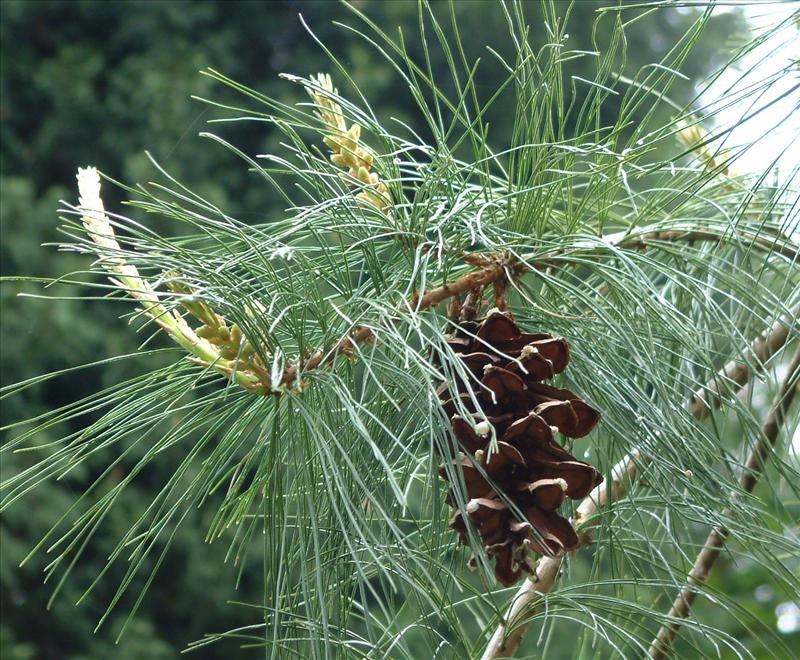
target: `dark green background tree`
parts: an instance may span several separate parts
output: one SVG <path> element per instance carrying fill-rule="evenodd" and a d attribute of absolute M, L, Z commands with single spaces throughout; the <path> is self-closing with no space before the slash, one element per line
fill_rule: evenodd
<path fill-rule="evenodd" d="M 39 246 L 59 240 L 56 215 L 60 199 L 75 200 L 75 166 L 91 163 L 123 182 L 158 180 L 145 149 L 172 175 L 238 217 L 265 224 L 283 213 L 283 202 L 228 151 L 196 136 L 208 122 L 227 113 L 191 99 L 192 95 L 238 106 L 239 96 L 198 71 L 210 67 L 286 103 L 296 103 L 299 89 L 277 78 L 282 71 L 304 76 L 331 68 L 328 58 L 303 25 L 336 54 L 381 118 L 394 117 L 424 131 L 420 116 L 400 80 L 363 40 L 333 21 L 351 22 L 351 15 L 335 2 L 5 2 L 0 5 L 2 185 L 2 275 L 52 277 L 87 269 L 86 258 Z M 91 633 L 107 603 L 121 574 L 108 576 L 94 598 L 74 608 L 76 597 L 101 571 L 110 548 L 98 543 L 83 558 L 76 576 L 45 613 L 50 588 L 40 583 L 46 558 L 39 553 L 20 570 L 18 564 L 91 478 L 86 470 L 78 470 L 61 482 L 44 484 L 37 492 L 35 507 L 9 509 L 0 520 L 0 654 L 9 658 L 173 658 L 189 642 L 211 632 L 232 629 L 259 619 L 252 610 L 226 601 L 259 602 L 262 588 L 259 571 L 247 569 L 234 593 L 237 568 L 223 562 L 226 544 L 200 544 L 211 515 L 203 511 L 181 528 L 158 577 L 119 646 L 112 645 L 125 616 L 125 602 L 97 634 Z M 37 283 L 15 281 L 2 284 L 2 380 L 5 385 L 40 374 L 136 351 L 138 337 L 117 318 L 116 307 L 80 299 L 88 290 L 73 284 L 56 284 L 46 292 L 51 296 L 76 298 L 70 301 L 23 296 L 43 293 Z M 96 367 L 41 384 L 3 403 L 2 424 L 27 419 L 143 372 L 144 358 Z M 644 18 L 630 34 L 625 71 L 636 72 L 643 63 L 658 60 L 695 19 L 696 10 L 668 10 Z M 681 105 L 693 98 L 694 85 L 723 61 L 726 45 L 742 38 L 743 23 L 736 11 L 715 17 L 682 71 L 690 80 L 670 91 Z M 454 7 L 472 57 L 489 58 L 484 43 L 501 49 L 507 34 L 504 16 L 492 2 L 462 2 Z M 418 31 L 418 9 L 415 2 L 353 2 L 391 35 L 400 27 L 414 58 L 425 55 Z M 223 133 L 249 154 L 276 151 L 280 136 L 266 124 L 252 122 L 226 126 Z M 108 524 L 122 532 L 139 509 L 152 499 L 159 475 L 135 483 L 129 507 L 116 507 Z M 589 45 L 597 2 L 558 5 L 565 14 L 570 9 L 570 42 Z M 767 579 L 755 566 L 736 575 L 740 599 L 769 619 L 772 605 L 755 603 L 752 590 Z M 501 100 L 488 113 L 493 144 L 507 144 L 515 108 Z M 228 643 L 196 650 L 200 657 L 249 657 L 255 653 Z M 480 69 L 475 87 L 483 103 L 497 90 L 496 71 L 488 67 Z M 3 458 L 3 477 L 26 466 L 25 455 Z M 541 26 L 541 6 L 529 4 L 530 25 Z M 448 69 L 440 53 L 433 53 L 432 70 L 438 74 Z M 123 196 L 109 187 L 106 202 L 116 208 Z M 571 648 L 551 648 L 552 657 L 572 655 Z M 590 80 L 577 59 L 571 73 Z M 603 110 L 612 118 L 618 109 L 612 99 Z M 607 37 L 601 32 L 594 35 L 601 50 Z M 630 121 L 634 126 L 647 112 L 644 107 Z M 171 460 L 163 460 L 158 467 L 168 474 Z M 166 356 L 147 356 L 148 367 L 156 361 Z M 445 4 L 434 8 L 447 16 Z"/>

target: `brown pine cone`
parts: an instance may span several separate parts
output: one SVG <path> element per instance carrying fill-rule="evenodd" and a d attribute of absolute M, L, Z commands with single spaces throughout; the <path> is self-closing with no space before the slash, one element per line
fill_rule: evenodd
<path fill-rule="evenodd" d="M 457 509 L 450 524 L 465 545 L 468 541 L 465 514 L 475 526 L 488 555 L 495 558 L 495 577 L 509 587 L 532 569 L 527 551 L 550 555 L 576 548 L 579 540 L 570 522 L 557 512 L 565 497 L 584 498 L 603 478 L 593 466 L 578 460 L 553 440 L 556 432 L 575 438 L 586 436 L 597 424 L 601 414 L 569 390 L 555 388 L 541 383 L 564 371 L 569 361 L 569 347 L 564 339 L 545 334 L 523 333 L 510 314 L 493 310 L 481 321 L 464 321 L 448 342 L 471 377 L 469 394 L 466 382 L 444 383 L 438 391 L 444 411 L 451 417 L 453 433 L 460 443 L 452 463 L 461 465 L 468 501 L 465 512 Z M 496 434 L 498 451 L 490 454 L 491 428 Z M 472 419 L 462 417 L 455 403 L 459 400 Z M 445 479 L 454 472 L 443 465 L 438 472 Z M 455 498 L 448 494 L 448 503 L 455 507 Z M 480 401 L 480 412 L 472 396 Z"/>

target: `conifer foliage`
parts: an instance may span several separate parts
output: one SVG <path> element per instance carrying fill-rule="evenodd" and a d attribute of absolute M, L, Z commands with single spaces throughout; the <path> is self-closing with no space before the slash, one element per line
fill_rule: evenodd
<path fill-rule="evenodd" d="M 539 32 L 531 30 L 523 2 L 499 3 L 510 37 L 500 50 L 488 47 L 500 81 L 489 97 L 476 82 L 479 61 L 469 62 L 453 8 L 443 26 L 444 4 L 420 2 L 418 44 L 389 36 L 354 4 L 343 5 L 375 55 L 386 59 L 418 107 L 415 121 L 378 117 L 344 64 L 327 49 L 341 94 L 327 74 L 284 77 L 298 85 L 292 104 L 260 93 L 209 69 L 205 74 L 243 95 L 247 108 L 222 104 L 232 123 L 257 122 L 281 135 L 275 153 L 248 153 L 217 132 L 202 135 L 229 150 L 284 201 L 284 214 L 256 224 L 236 218 L 158 167 L 159 181 L 127 190 L 132 198 L 125 209 L 106 209 L 96 169 L 79 169 L 80 205 L 64 204 L 64 248 L 85 255 L 100 300 L 131 303 L 130 322 L 142 332 L 142 354 L 169 358 L 163 366 L 18 424 L 2 451 L 25 450 L 31 464 L 4 479 L 0 508 L 16 506 L 44 482 L 83 468 L 96 476 L 31 553 L 47 547 L 56 596 L 134 480 L 147 478 L 154 461 L 171 461 L 171 469 L 108 552 L 108 565 L 121 565 L 119 586 L 100 616 L 101 625 L 125 602 L 135 611 L 164 561 L 176 530 L 199 508 L 212 510 L 205 540 L 229 543 L 228 556 L 238 571 L 257 571 L 265 586 L 251 626 L 209 635 L 195 646 L 234 639 L 264 647 L 268 657 L 504 657 L 518 650 L 526 625 L 540 623 L 531 647 L 569 629 L 577 656 L 602 643 L 605 652 L 630 657 L 667 653 L 676 639 L 708 656 L 723 646 L 744 657 L 750 651 L 731 634 L 693 618 L 684 590 L 707 590 L 734 620 L 748 616 L 706 579 L 718 552 L 693 572 L 694 556 L 708 534 L 762 564 L 785 591 L 800 595 L 800 582 L 789 563 L 799 550 L 789 503 L 800 497 L 798 469 L 775 440 L 798 423 L 790 407 L 800 368 L 782 349 L 797 341 L 800 300 L 796 181 L 735 174 L 736 153 L 722 150 L 726 131 L 715 129 L 716 104 L 674 102 L 668 95 L 713 12 L 704 10 L 659 61 L 632 72 L 625 69 L 628 33 L 665 3 L 598 7 L 596 43 L 572 45 L 560 3 L 542 3 Z M 514 109 L 505 144 L 495 145 L 485 112 L 501 100 Z M 794 22 L 783 22 L 741 46 L 732 60 L 794 32 Z M 787 70 L 747 87 L 756 105 Z M 447 64 L 448 80 L 434 80 L 429 58 L 434 44 Z M 34 377 L 2 390 L 10 397 L 59 375 Z M 776 394 L 766 425 L 754 400 Z M 757 642 L 784 650 L 774 631 L 758 631 Z M 151 217 L 174 224 L 174 234 L 154 230 Z M 762 474 L 773 477 L 767 494 L 754 489 Z M 86 421 L 84 430 L 55 432 L 78 419 Z M 680 604 L 669 615 L 658 608 L 677 596 Z M 485 290 L 494 290 L 494 309 L 482 300 Z"/>

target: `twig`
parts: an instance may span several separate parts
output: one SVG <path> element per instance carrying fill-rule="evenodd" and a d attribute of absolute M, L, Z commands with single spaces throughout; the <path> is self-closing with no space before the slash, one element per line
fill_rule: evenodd
<path fill-rule="evenodd" d="M 612 235 L 603 239 L 610 241 L 618 247 L 630 249 L 645 249 L 651 241 L 674 241 L 681 240 L 691 242 L 714 242 L 723 243 L 727 240 L 725 236 L 715 232 L 695 230 L 658 230 L 622 238 L 622 235 Z M 774 253 L 778 253 L 792 261 L 800 261 L 800 248 L 787 239 L 773 238 L 757 235 L 750 237 L 753 243 Z M 613 240 L 616 236 L 620 236 L 620 240 Z"/>
<path fill-rule="evenodd" d="M 219 347 L 194 331 L 177 312 L 166 310 L 160 303 L 157 295 L 133 266 L 125 262 L 121 257 L 104 257 L 106 268 L 119 277 L 113 281 L 135 298 L 143 302 L 145 313 L 152 318 L 202 365 L 212 365 L 214 369 L 234 380 L 249 392 L 269 394 L 271 390 L 265 370 L 260 363 L 246 364 L 238 359 L 227 359 L 222 353 L 226 346 Z M 423 295 L 415 294 L 410 301 L 411 307 L 421 310 L 431 307 L 447 299 L 494 284 L 496 306 L 505 308 L 505 289 L 509 279 L 531 268 L 523 262 L 464 253 L 462 259 L 480 268 Z M 83 186 L 81 202 L 84 224 L 89 235 L 101 248 L 122 252 L 99 197 L 100 183 L 95 169 L 91 168 L 79 171 L 79 181 Z M 357 344 L 371 342 L 375 337 L 371 329 L 362 327 L 349 336 L 341 338 L 330 350 L 320 349 L 305 360 L 286 366 L 279 382 L 280 387 L 291 387 L 296 384 L 300 371 L 313 370 L 324 364 L 330 364 L 339 355 L 351 356 Z M 650 236 L 664 240 L 669 237 L 693 233 L 677 231 L 649 232 L 640 236 L 611 241 L 622 247 L 636 247 L 631 241 L 643 241 Z M 736 362 L 727 366 L 721 377 L 736 381 L 743 374 L 746 379 L 747 366 Z M 694 407 L 705 406 L 705 391 L 695 393 Z M 720 384 L 716 381 L 706 388 L 717 396 Z M 788 321 L 797 316 L 800 306 L 795 306 Z M 788 323 L 781 321 L 781 330 L 788 334 Z M 604 238 L 608 242 L 617 235 Z"/>
<path fill-rule="evenodd" d="M 496 284 L 495 301 L 499 308 L 504 306 L 505 285 L 508 275 L 508 267 L 496 261 L 427 293 L 420 299 L 416 293 L 409 304 L 416 309 L 426 309 L 448 299 L 489 284 Z M 319 350 L 303 363 L 289 365 L 284 371 L 281 386 L 289 387 L 296 381 L 298 372 L 315 369 L 322 364 L 328 364 L 339 355 L 352 355 L 355 344 L 374 340 L 374 334 L 367 328 L 361 328 L 349 337 L 345 337 L 329 351 Z M 696 392 L 692 400 L 692 413 L 700 419 L 708 412 L 695 410 L 706 406 L 706 391 L 713 393 L 712 405 L 719 406 L 720 381 L 727 379 L 740 386 L 749 376 L 749 367 L 737 359 L 729 363 L 719 375 L 702 389 Z M 690 240 L 721 240 L 720 236 L 710 233 L 673 230 L 651 232 L 623 239 L 621 234 L 604 238 L 619 247 L 631 248 L 644 247 L 647 240 L 675 240 L 679 238 Z M 800 305 L 796 305 L 791 311 L 776 322 L 774 326 L 765 332 L 763 336 L 782 331 L 784 340 L 800 309 Z M 764 245 L 768 244 L 788 257 L 800 260 L 800 255 L 795 251 L 767 240 L 755 239 Z M 530 266 L 518 261 L 512 269 L 514 273 L 528 270 Z M 758 347 L 754 345 L 750 352 L 758 357 Z M 486 257 L 481 256 L 480 263 L 485 264 Z M 742 360 L 749 355 L 743 354 Z"/>
<path fill-rule="evenodd" d="M 738 391 L 749 378 L 750 370 L 747 363 L 748 359 L 763 362 L 771 356 L 775 351 L 770 349 L 771 344 L 778 344 L 782 346 L 786 341 L 790 330 L 800 314 L 800 303 L 791 308 L 789 312 L 777 320 L 769 329 L 764 331 L 746 351 L 738 358 L 729 362 L 718 374 L 715 378 L 693 394 L 691 408 L 693 415 L 699 419 L 705 416 L 712 407 L 719 407 L 724 399 L 720 396 L 723 383 L 731 383 L 733 391 Z"/>
<path fill-rule="evenodd" d="M 99 246 L 98 253 L 107 271 L 114 276 L 112 280 L 117 286 L 142 303 L 146 314 L 202 365 L 209 366 L 230 378 L 252 393 L 270 394 L 271 390 L 268 376 L 260 363 L 244 364 L 233 351 L 240 347 L 241 331 L 236 329 L 238 340 L 232 344 L 226 336 L 217 337 L 222 319 L 202 303 L 183 304 L 207 325 L 196 333 L 177 311 L 165 309 L 148 281 L 141 277 L 135 266 L 126 262 L 123 258 L 106 255 L 103 251 L 122 253 L 100 196 L 100 178 L 95 168 L 79 169 L 80 212 L 87 234 Z M 519 273 L 522 268 L 503 260 L 479 257 L 464 259 L 473 264 L 480 263 L 481 267 L 422 295 L 414 294 L 408 304 L 417 310 L 426 309 L 446 300 L 471 291 L 480 290 L 490 284 L 505 283 L 509 275 Z M 318 350 L 305 361 L 287 365 L 280 380 L 280 386 L 289 387 L 295 385 L 300 371 L 311 370 L 332 362 L 339 355 L 352 356 L 356 345 L 374 340 L 375 336 L 370 328 L 362 327 L 350 335 L 342 338 L 329 350 Z M 224 354 L 226 350 L 233 354 L 227 358 Z M 225 325 L 224 332 L 231 332 Z"/>
<path fill-rule="evenodd" d="M 648 652 L 649 660 L 660 660 L 666 657 L 683 621 L 689 614 L 692 605 L 699 591 L 698 586 L 706 582 L 713 566 L 720 554 L 724 543 L 730 535 L 730 530 L 721 524 L 710 532 L 701 551 L 698 555 L 684 585 L 675 600 L 668 614 L 670 621 L 661 627 Z M 797 380 L 800 375 L 800 348 L 798 348 L 791 363 L 786 377 L 780 387 L 764 424 L 760 437 L 749 455 L 738 481 L 742 492 L 751 493 L 758 482 L 770 453 L 774 445 L 787 413 L 800 386 Z M 723 517 L 733 516 L 732 508 L 726 508 L 723 512 Z M 739 499 L 739 495 L 734 493 L 732 500 Z"/>
<path fill-rule="evenodd" d="M 577 251 L 592 250 L 603 247 L 610 247 L 631 250 L 646 250 L 655 242 L 714 242 L 722 244 L 731 241 L 734 237 L 728 234 L 726 228 L 720 228 L 719 231 L 697 230 L 691 228 L 655 229 L 640 228 L 633 234 L 629 230 L 594 237 L 590 239 L 582 239 L 565 248 L 561 248 L 548 252 L 540 252 L 521 255 L 519 261 L 530 269 L 542 270 L 549 265 L 556 264 Z M 749 240 L 753 246 L 771 253 L 777 253 L 793 262 L 800 262 L 800 246 L 786 237 L 777 235 L 773 236 L 741 232 L 738 236 L 741 241 Z"/>
<path fill-rule="evenodd" d="M 534 610 L 541 594 L 548 593 L 554 586 L 563 555 L 540 558 L 534 572 L 522 585 L 512 601 L 511 605 L 486 647 L 482 660 L 513 657 L 527 630 L 527 621 Z M 763 363 L 783 347 L 789 337 L 789 330 L 800 306 L 793 307 L 789 315 L 783 316 L 743 351 L 742 357 L 751 356 L 751 362 Z M 616 498 L 624 494 L 628 484 L 632 483 L 639 469 L 649 461 L 639 448 L 635 448 L 612 469 L 611 487 Z M 610 500 L 605 481 L 597 487 L 577 508 L 576 522 L 579 526 L 585 520 L 584 530 L 579 530 L 580 549 L 588 540 L 588 532 L 586 528 L 600 508 Z M 750 378 L 750 369 L 746 361 L 735 360 L 726 365 L 700 390 L 701 394 L 712 390 L 721 379 L 727 379 L 741 388 Z M 690 401 L 691 411 L 695 418 L 702 419 L 708 415 L 711 409 L 709 405 L 695 405 L 699 394 L 695 393 Z M 625 471 L 627 478 L 618 482 L 615 477 L 621 474 L 621 465 Z"/>

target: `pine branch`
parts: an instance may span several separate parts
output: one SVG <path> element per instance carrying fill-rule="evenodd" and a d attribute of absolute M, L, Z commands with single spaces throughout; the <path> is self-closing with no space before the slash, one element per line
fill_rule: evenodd
<path fill-rule="evenodd" d="M 800 246 L 788 238 L 780 235 L 766 236 L 754 232 L 742 231 L 732 236 L 729 228 L 721 227 L 713 231 L 708 228 L 700 230 L 691 227 L 651 228 L 644 226 L 599 236 L 592 239 L 578 241 L 568 248 L 546 253 L 525 254 L 520 259 L 529 269 L 542 269 L 551 264 L 558 258 L 563 264 L 563 257 L 573 254 L 577 250 L 594 250 L 605 245 L 618 249 L 638 250 L 645 251 L 655 242 L 683 242 L 688 243 L 705 242 L 724 244 L 735 240 L 743 245 L 749 240 L 751 245 L 772 254 L 779 254 L 794 263 L 800 263 Z"/>
<path fill-rule="evenodd" d="M 551 591 L 555 584 L 563 555 L 542 558 L 537 562 L 536 569 L 520 588 L 515 596 L 509 609 L 487 645 L 481 660 L 513 657 L 527 631 L 529 619 L 538 603 L 540 595 Z M 789 331 L 800 310 L 799 304 L 767 329 L 742 353 L 741 357 L 726 364 L 699 392 L 715 392 L 718 396 L 710 401 L 716 406 L 720 405 L 719 389 L 714 389 L 720 381 L 726 379 L 733 382 L 738 390 L 742 388 L 749 379 L 751 372 L 747 359 L 762 364 L 784 346 L 789 336 Z M 640 469 L 650 461 L 639 448 L 635 448 L 613 468 L 610 481 L 601 484 L 581 502 L 576 511 L 576 526 L 584 525 L 579 531 L 580 548 L 589 541 L 589 529 L 597 523 L 596 515 L 605 504 L 624 495 Z M 699 394 L 695 393 L 690 402 L 692 415 L 699 420 L 707 416 L 711 409 L 702 398 L 701 405 L 697 404 Z"/>
<path fill-rule="evenodd" d="M 182 303 L 188 312 L 204 323 L 197 331 L 193 330 L 179 312 L 166 309 L 148 281 L 141 277 L 136 267 L 120 257 L 108 257 L 97 251 L 108 271 L 118 276 L 111 281 L 132 297 L 144 303 L 144 312 L 192 356 L 194 361 L 204 366 L 211 366 L 250 392 L 264 394 L 273 393 L 268 372 L 255 354 L 251 344 L 236 325 L 229 329 L 224 320 L 204 303 L 192 300 L 190 291 L 177 282 L 169 281 L 167 286 L 175 293 L 188 295 Z M 466 255 L 464 261 L 482 267 L 423 294 L 415 293 L 407 304 L 418 312 L 447 300 L 489 285 L 507 281 L 509 274 L 521 271 L 521 266 L 512 266 L 498 259 Z M 100 195 L 100 180 L 96 168 L 90 167 L 78 171 L 80 198 L 79 207 L 86 232 L 100 249 L 122 253 Z M 331 364 L 337 356 L 352 356 L 356 345 L 373 341 L 376 335 L 370 328 L 362 327 L 350 336 L 343 338 L 328 350 L 319 350 L 303 363 L 287 365 L 279 382 L 279 387 L 291 387 L 296 383 L 299 373 Z M 496 297 L 502 300 L 502 293 L 496 293 Z"/>
<path fill-rule="evenodd" d="M 411 308 L 420 311 L 434 306 L 444 301 L 507 278 L 507 267 L 501 263 L 493 263 L 489 265 L 446 283 L 442 286 L 431 290 L 421 296 L 416 292 L 409 303 Z M 290 387 L 296 382 L 300 371 L 309 371 L 331 363 L 338 355 L 351 356 L 357 344 L 370 342 L 375 339 L 375 334 L 371 329 L 364 327 L 356 331 L 353 335 L 341 339 L 335 346 L 328 350 L 319 350 L 302 365 L 291 365 L 286 368 L 280 382 L 282 386 Z"/>
<path fill-rule="evenodd" d="M 470 273 L 422 295 L 415 294 L 408 303 L 413 309 L 422 310 L 489 284 L 501 285 L 496 294 L 496 305 L 503 308 L 502 284 L 509 280 L 509 269 L 513 275 L 527 270 L 544 268 L 548 259 L 539 259 L 534 263 L 528 263 L 523 260 L 517 261 L 511 269 L 506 265 L 483 255 L 471 255 L 467 253 L 461 255 L 463 260 L 474 265 L 483 265 L 481 269 Z M 375 337 L 369 328 L 360 328 L 352 336 L 343 338 L 334 347 L 314 353 L 305 363 L 287 366 L 281 379 L 281 386 L 289 387 L 296 381 L 299 371 L 312 370 L 331 363 L 338 355 L 351 356 L 356 344 L 371 342 Z M 602 237 L 602 241 L 619 248 L 632 249 L 645 249 L 650 241 L 709 241 L 724 242 L 724 237 L 711 232 L 680 230 L 659 230 L 632 236 L 623 232 Z M 800 261 L 800 249 L 787 241 L 782 244 L 757 236 L 753 241 L 764 247 L 779 253 L 794 261 Z M 749 371 L 746 365 L 734 360 L 720 374 L 720 378 L 730 378 L 740 386 L 739 378 L 747 379 Z M 705 415 L 695 411 L 694 407 L 705 405 L 704 390 L 713 390 L 717 397 L 713 405 L 719 406 L 718 378 L 697 393 L 693 398 L 693 413 L 699 418 Z M 784 339 L 793 318 L 797 316 L 800 306 L 796 307 L 765 333 L 771 336 L 775 332 L 784 333 Z M 754 346 L 754 354 L 759 355 L 758 351 Z"/>
<path fill-rule="evenodd" d="M 688 617 L 692 605 L 699 591 L 698 586 L 706 582 L 713 566 L 730 534 L 730 530 L 722 525 L 713 529 L 708 536 L 701 551 L 698 555 L 683 587 L 673 603 L 668 615 L 670 622 L 661 627 L 648 652 L 648 657 L 652 660 L 660 660 L 667 655 L 684 619 Z M 739 481 L 740 488 L 745 493 L 751 493 L 763 472 L 770 453 L 775 444 L 786 415 L 800 386 L 797 379 L 800 374 L 800 348 L 798 348 L 792 360 L 786 377 L 781 385 L 769 411 L 759 439 L 749 455 Z M 733 510 L 729 507 L 723 511 L 723 517 L 733 516 Z M 735 492 L 732 497 L 733 502 L 741 497 Z"/>
<path fill-rule="evenodd" d="M 205 324 L 195 332 L 178 312 L 168 310 L 159 302 L 158 295 L 133 266 L 120 258 L 105 258 L 107 269 L 120 275 L 116 283 L 133 297 L 146 302 L 145 313 L 155 321 L 202 365 L 212 365 L 215 370 L 230 378 L 250 392 L 265 394 L 272 392 L 269 374 L 254 352 L 250 343 L 237 327 L 229 330 L 222 319 L 202 303 L 186 302 L 183 306 Z M 535 265 L 516 260 L 512 266 L 509 260 L 465 253 L 461 256 L 466 262 L 481 268 L 423 294 L 415 293 L 409 302 L 411 309 L 422 310 L 492 283 L 496 286 L 495 297 L 497 306 L 503 308 L 505 284 L 512 276 L 529 269 L 543 267 L 544 261 L 538 259 Z M 84 191 L 81 198 L 84 225 L 89 235 L 101 248 L 122 252 L 100 198 L 99 178 L 93 168 L 78 172 Z M 371 329 L 363 327 L 328 350 L 320 349 L 304 362 L 287 365 L 279 381 L 279 387 L 293 387 L 297 382 L 299 373 L 331 364 L 338 355 L 351 356 L 357 344 L 371 342 L 375 337 Z M 714 233 L 676 230 L 649 232 L 630 238 L 623 233 L 603 237 L 601 241 L 620 247 L 634 249 L 645 248 L 648 240 L 723 240 Z M 308 89 L 320 109 L 320 116 L 332 130 L 343 130 L 344 120 L 340 106 L 316 92 Z M 357 144 L 357 136 L 354 132 L 353 158 L 358 157 L 361 170 L 372 163 L 372 157 Z M 766 239 L 755 239 L 796 260 L 798 253 L 785 246 L 777 246 Z M 703 391 L 695 395 L 693 406 L 704 406 Z M 731 374 L 737 375 L 744 365 L 731 363 Z M 89 184 L 86 173 L 91 172 L 98 181 Z M 231 343 L 230 330 L 237 334 L 236 342 Z M 328 88 L 331 81 L 320 78 Z M 714 382 L 715 393 L 719 394 L 718 385 Z M 384 211 L 389 207 L 378 206 Z M 725 376 L 730 376 L 726 368 Z"/>
<path fill-rule="evenodd" d="M 800 246 L 788 238 L 780 235 L 768 236 L 746 231 L 738 231 L 734 236 L 728 228 L 721 227 L 717 230 L 682 227 L 661 228 L 653 229 L 644 226 L 576 241 L 571 246 L 547 252 L 524 253 L 518 257 L 519 267 L 532 271 L 539 271 L 555 265 L 563 266 L 571 256 L 579 252 L 582 258 L 586 257 L 585 251 L 591 252 L 606 248 L 640 251 L 644 252 L 660 243 L 715 243 L 722 245 L 733 242 L 743 247 L 748 243 L 754 249 L 759 249 L 769 254 L 778 254 L 795 264 L 800 264 Z M 457 255 L 469 262 L 467 255 Z M 601 255 L 591 255 L 597 259 Z"/>

